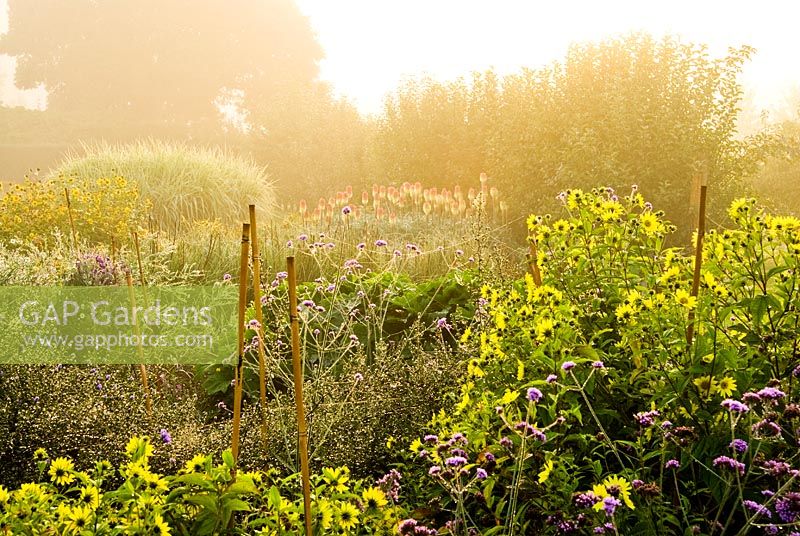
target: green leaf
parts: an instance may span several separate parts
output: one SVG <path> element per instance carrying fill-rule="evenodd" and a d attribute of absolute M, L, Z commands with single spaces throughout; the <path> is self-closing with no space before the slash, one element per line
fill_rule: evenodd
<path fill-rule="evenodd" d="M 231 496 L 237 495 L 250 494 L 257 494 L 258 490 L 256 486 L 251 482 L 246 480 L 238 480 L 238 481 L 230 485 L 227 489 L 224 496 L 232 495 Z"/>
<path fill-rule="evenodd" d="M 235 462 L 232 452 L 229 448 L 222 453 L 222 459 L 224 463 L 229 469 L 233 469 Z"/>
<path fill-rule="evenodd" d="M 214 514 L 218 513 L 217 498 L 213 496 L 206 494 L 201 495 L 193 495 L 186 497 L 185 501 L 202 507 L 208 511 L 214 513 Z"/>

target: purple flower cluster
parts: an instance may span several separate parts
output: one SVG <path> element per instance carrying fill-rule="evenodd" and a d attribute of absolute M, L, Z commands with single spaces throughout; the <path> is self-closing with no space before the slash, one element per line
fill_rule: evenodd
<path fill-rule="evenodd" d="M 776 423 L 772 421 L 767 419 L 763 419 L 752 426 L 752 430 L 754 434 L 759 436 L 766 437 L 771 437 L 779 435 L 781 432 L 781 427 Z"/>
<path fill-rule="evenodd" d="M 784 392 L 774 387 L 765 387 L 757 393 L 761 400 L 777 400 L 785 397 L 786 395 Z"/>
<path fill-rule="evenodd" d="M 750 408 L 745 403 L 732 399 L 725 399 L 720 405 L 724 408 L 731 412 L 738 413 L 744 413 L 748 412 Z"/>
<path fill-rule="evenodd" d="M 655 419 L 660 416 L 660 412 L 657 410 L 653 410 L 646 412 L 639 412 L 634 415 L 634 418 L 640 426 L 647 428 L 653 426 L 655 423 Z"/>
<path fill-rule="evenodd" d="M 439 532 L 435 529 L 429 528 L 423 525 L 420 525 L 414 518 L 410 518 L 402 521 L 398 526 L 398 533 L 403 536 L 436 536 Z"/>
<path fill-rule="evenodd" d="M 575 495 L 573 500 L 575 505 L 580 508 L 591 508 L 601 499 L 591 491 L 586 492 Z"/>
<path fill-rule="evenodd" d="M 770 475 L 774 477 L 780 477 L 789 474 L 791 470 L 791 466 L 786 462 L 779 460 L 765 460 L 761 465 L 764 470 Z"/>
<path fill-rule="evenodd" d="M 772 512 L 766 507 L 754 501 L 750 500 L 744 500 L 742 504 L 746 509 L 751 511 L 755 513 L 755 515 L 760 515 L 767 518 L 772 518 Z"/>
<path fill-rule="evenodd" d="M 402 478 L 401 473 L 395 469 L 391 469 L 391 470 L 375 482 L 376 486 L 383 491 L 386 496 L 396 503 L 399 499 L 399 494 L 401 490 L 400 482 Z"/>
<path fill-rule="evenodd" d="M 345 262 L 343 266 L 346 270 L 351 271 L 363 268 L 363 267 L 357 259 L 350 259 L 346 261 Z"/>
<path fill-rule="evenodd" d="M 168 430 L 162 428 L 159 433 L 162 440 L 165 444 L 171 444 L 172 442 L 172 438 Z"/>
<path fill-rule="evenodd" d="M 446 459 L 445 462 L 446 465 L 457 469 L 462 467 L 467 464 L 467 459 L 462 456 L 453 456 Z"/>
<path fill-rule="evenodd" d="M 744 475 L 745 471 L 745 464 L 727 456 L 719 456 L 713 460 L 713 466 L 718 467 L 724 467 L 737 471 L 740 475 Z"/>
<path fill-rule="evenodd" d="M 613 516 L 617 507 L 621 506 L 622 502 L 616 498 L 611 496 L 607 496 L 602 500 L 603 505 L 603 509 L 608 517 Z"/>
<path fill-rule="evenodd" d="M 793 523 L 800 520 L 800 493 L 796 492 L 790 492 L 785 495 L 776 501 L 775 509 L 780 519 L 785 523 Z"/>
<path fill-rule="evenodd" d="M 733 439 L 729 445 L 729 447 L 737 453 L 741 454 L 746 452 L 748 448 L 748 443 L 741 439 Z"/>
<path fill-rule="evenodd" d="M 680 467 L 680 462 L 676 459 L 669 459 L 665 464 L 665 469 L 669 470 L 670 469 L 679 469 Z"/>
<path fill-rule="evenodd" d="M 546 442 L 546 436 L 543 432 L 527 422 L 522 421 L 517 423 L 514 427 L 514 429 L 524 435 L 530 436 L 534 439 L 542 442 Z"/>
<path fill-rule="evenodd" d="M 527 390 L 527 399 L 532 402 L 536 402 L 540 401 L 543 397 L 543 393 L 537 388 L 532 387 Z"/>

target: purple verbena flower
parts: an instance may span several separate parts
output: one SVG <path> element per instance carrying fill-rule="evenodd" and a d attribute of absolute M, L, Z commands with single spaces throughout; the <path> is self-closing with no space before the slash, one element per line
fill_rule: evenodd
<path fill-rule="evenodd" d="M 580 508 L 590 508 L 600 500 L 591 490 L 587 492 L 575 495 L 573 500 L 576 506 Z"/>
<path fill-rule="evenodd" d="M 727 456 L 719 456 L 713 460 L 713 466 L 718 467 L 718 466 L 725 467 L 737 471 L 740 475 L 744 475 L 746 467 L 744 463 L 738 461 Z"/>
<path fill-rule="evenodd" d="M 543 393 L 537 388 L 532 387 L 527 390 L 527 399 L 532 402 L 536 402 L 540 401 L 543 397 Z"/>
<path fill-rule="evenodd" d="M 741 439 L 733 439 L 729 445 L 729 447 L 739 454 L 746 452 L 748 448 L 748 443 Z"/>
<path fill-rule="evenodd" d="M 796 492 L 787 493 L 776 501 L 775 509 L 780 519 L 785 523 L 794 523 L 800 519 L 800 493 Z"/>
<path fill-rule="evenodd" d="M 621 501 L 611 496 L 607 496 L 602 500 L 603 505 L 603 509 L 608 517 L 612 517 L 614 515 L 616 508 L 622 504 Z"/>
<path fill-rule="evenodd" d="M 445 465 L 452 467 L 459 468 L 467 464 L 467 460 L 464 456 L 454 456 L 448 457 L 445 461 Z"/>
<path fill-rule="evenodd" d="M 750 408 L 745 403 L 732 399 L 725 399 L 720 405 L 724 408 L 731 412 L 738 413 L 744 413 L 748 412 Z"/>
<path fill-rule="evenodd" d="M 782 398 L 786 396 L 784 392 L 779 389 L 772 387 L 765 387 L 757 393 L 761 399 L 776 400 Z"/>
<path fill-rule="evenodd" d="M 660 412 L 657 410 L 653 410 L 645 412 L 639 412 L 634 415 L 634 419 L 636 420 L 639 425 L 646 428 L 654 425 L 656 417 L 660 416 Z"/>
<path fill-rule="evenodd" d="M 768 518 L 772 518 L 772 512 L 766 507 L 754 501 L 750 500 L 744 500 L 742 504 L 746 509 L 751 511 L 755 513 L 755 515 L 760 515 Z"/>

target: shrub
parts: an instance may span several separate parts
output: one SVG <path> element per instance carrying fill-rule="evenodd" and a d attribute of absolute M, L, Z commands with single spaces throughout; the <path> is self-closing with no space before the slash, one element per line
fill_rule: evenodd
<path fill-rule="evenodd" d="M 456 406 L 431 420 L 433 435 L 412 444 L 413 460 L 435 487 L 419 490 L 437 524 L 450 523 L 460 535 L 471 527 L 494 533 L 576 534 L 581 533 L 709 534 L 746 533 L 756 526 L 777 534 L 769 523 L 782 524 L 788 532 L 798 527 L 798 416 L 798 300 L 796 268 L 800 258 L 800 220 L 763 214 L 750 200 L 736 200 L 729 211 L 735 227 L 710 233 L 704 245 L 703 283 L 697 297 L 691 291 L 692 258 L 662 246 L 671 227 L 636 191 L 618 197 L 610 188 L 591 191 L 570 190 L 559 196 L 565 206 L 565 218 L 531 217 L 528 223 L 542 273 L 541 286 L 529 275 L 522 281 L 483 287 L 476 332 L 463 338 L 471 357 Z"/>
<path fill-rule="evenodd" d="M 13 239 L 35 241 L 39 247 L 47 246 L 45 241 L 55 230 L 65 236 L 72 236 L 66 194 L 68 190 L 75 229 L 79 239 L 109 244 L 112 240 L 126 239 L 130 233 L 145 224 L 149 207 L 138 185 L 113 174 L 97 174 L 90 177 L 86 176 L 69 178 L 58 176 L 48 180 L 26 179 L 24 183 L 7 185 L 0 200 L 0 239 Z"/>
<path fill-rule="evenodd" d="M 191 378 L 183 371 L 161 367 L 149 367 L 153 412 L 151 416 L 147 414 L 138 371 L 132 367 L 118 366 L 95 367 L 71 365 L 40 366 L 6 365 L 0 368 L 0 438 L 0 463 L 4 468 L 3 481 L 8 484 L 31 478 L 36 469 L 31 462 L 33 452 L 40 448 L 70 456 L 81 469 L 91 467 L 98 458 L 119 462 L 119 452 L 125 437 L 142 434 L 158 437 L 160 430 L 165 429 L 172 438 L 152 461 L 153 466 L 163 470 L 174 469 L 199 451 L 217 454 L 229 445 L 229 434 L 224 426 L 207 422 L 205 415 L 197 409 L 201 406 Z"/>
<path fill-rule="evenodd" d="M 304 362 L 305 400 L 309 416 L 311 455 L 318 465 L 346 464 L 362 476 L 388 467 L 392 449 L 385 447 L 388 437 L 398 442 L 407 441 L 441 404 L 443 394 L 452 387 L 460 373 L 456 365 L 455 336 L 471 313 L 474 273 L 455 269 L 431 281 L 415 284 L 406 275 L 387 272 L 370 273 L 356 262 L 349 262 L 339 275 L 298 286 L 301 346 Z M 295 447 L 290 438 L 296 437 L 292 367 L 285 273 L 278 273 L 263 297 L 263 328 L 254 320 L 248 321 L 248 348 L 243 388 L 253 404 L 247 450 L 259 459 L 278 461 L 289 471 L 296 470 Z M 204 386 L 209 394 L 222 403 L 220 413 L 227 418 L 232 402 L 233 367 L 214 365 L 204 368 Z M 264 339 L 267 405 L 265 410 L 268 434 L 265 453 L 260 437 L 257 333 Z M 358 441 L 351 440 L 357 430 Z"/>
<path fill-rule="evenodd" d="M 269 214 L 274 204 L 273 188 L 264 170 L 251 160 L 225 153 L 221 150 L 174 144 L 151 140 L 125 145 L 96 144 L 83 146 L 83 154 L 72 153 L 52 172 L 51 177 L 63 176 L 90 179 L 107 176 L 123 176 L 136 185 L 142 196 L 152 202 L 152 215 L 158 228 L 176 234 L 189 230 L 185 226 L 199 220 L 237 221 L 246 217 L 247 205 L 253 203 L 265 214 Z"/>
<path fill-rule="evenodd" d="M 158 534 L 191 534 L 199 536 L 217 534 L 298 534 L 303 532 L 303 501 L 297 474 L 284 479 L 276 477 L 273 471 L 237 472 L 231 451 L 221 453 L 222 463 L 215 464 L 212 456 L 198 454 L 167 476 L 151 466 L 151 459 L 162 447 L 151 443 L 148 436 L 138 436 L 128 441 L 117 465 L 103 459 L 86 471 L 78 470 L 67 456 L 51 458 L 46 449 L 38 449 L 34 455 L 38 473 L 37 482 L 24 483 L 17 489 L 0 487 L 0 530 L 17 534 Z M 352 479 L 346 467 L 324 468 L 312 476 L 311 524 L 315 534 L 394 534 L 405 512 L 397 505 L 401 476 L 395 472 L 375 482 Z"/>

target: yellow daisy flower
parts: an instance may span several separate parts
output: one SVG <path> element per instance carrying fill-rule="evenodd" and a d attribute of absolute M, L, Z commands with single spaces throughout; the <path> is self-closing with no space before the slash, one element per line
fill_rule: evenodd
<path fill-rule="evenodd" d="M 88 528 L 91 522 L 92 512 L 88 507 L 76 507 L 72 509 L 68 515 L 69 523 L 69 528 L 75 533 L 80 533 Z"/>
<path fill-rule="evenodd" d="M 51 464 L 48 472 L 53 482 L 58 485 L 68 485 L 74 481 L 74 474 L 73 476 L 74 467 L 72 461 L 62 457 L 58 457 Z"/>
<path fill-rule="evenodd" d="M 188 473 L 200 473 L 205 471 L 207 459 L 206 455 L 200 454 L 196 455 L 190 460 L 186 462 L 184 469 Z"/>
<path fill-rule="evenodd" d="M 168 525 L 159 514 L 155 514 L 154 519 L 154 527 L 155 531 L 154 534 L 158 536 L 170 536 L 170 529 Z"/>
<path fill-rule="evenodd" d="M 698 378 L 693 381 L 694 385 L 697 387 L 698 391 L 702 396 L 711 395 L 715 394 L 718 389 L 718 383 L 714 377 L 710 376 L 703 376 Z"/>
<path fill-rule="evenodd" d="M 388 501 L 383 491 L 376 487 L 372 487 L 363 491 L 362 496 L 364 503 L 366 509 L 379 509 L 385 506 L 388 502 Z"/>
<path fill-rule="evenodd" d="M 684 289 L 680 289 L 676 291 L 675 298 L 676 302 L 681 305 L 685 308 L 690 310 L 695 308 L 697 299 Z"/>
<path fill-rule="evenodd" d="M 551 459 L 544 464 L 543 470 L 538 473 L 538 483 L 542 483 L 546 482 L 549 478 L 552 471 L 554 467 L 554 463 Z"/>
<path fill-rule="evenodd" d="M 359 511 L 355 506 L 350 503 L 345 502 L 340 506 L 338 514 L 338 523 L 340 527 L 346 531 L 348 531 L 358 525 L 358 519 Z"/>
<path fill-rule="evenodd" d="M 717 392 L 723 397 L 727 398 L 732 396 L 737 389 L 737 385 L 735 379 L 731 377 L 724 377 L 720 379 L 717 385 Z"/>
<path fill-rule="evenodd" d="M 87 486 L 81 490 L 81 494 L 77 502 L 93 510 L 97 509 L 99 505 L 99 490 L 94 486 Z"/>

